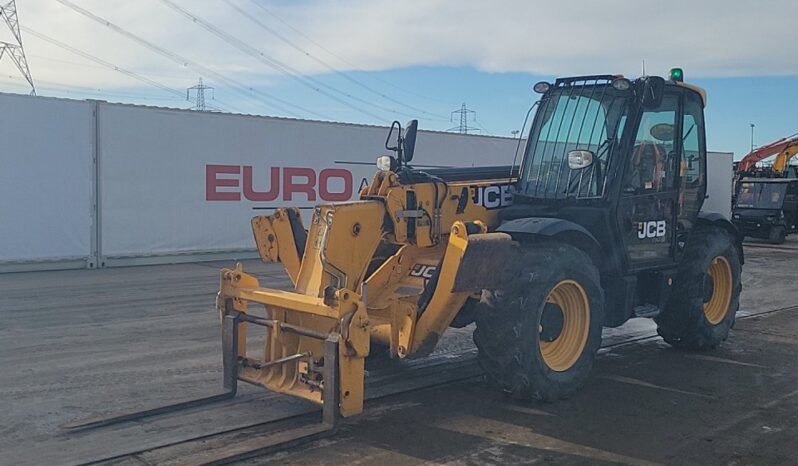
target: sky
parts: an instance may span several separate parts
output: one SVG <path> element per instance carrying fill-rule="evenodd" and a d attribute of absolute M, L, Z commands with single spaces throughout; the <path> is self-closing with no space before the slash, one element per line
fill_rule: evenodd
<path fill-rule="evenodd" d="M 446 130 L 460 125 L 457 111 L 464 102 L 471 112 L 467 123 L 481 134 L 508 136 L 522 126 L 525 113 L 538 96 L 530 90 L 537 81 L 582 74 L 623 74 L 629 78 L 641 75 L 644 60 L 646 74 L 667 75 L 669 67 L 683 67 L 687 81 L 703 86 L 709 94 L 706 115 L 709 150 L 733 151 L 738 159 L 751 149 L 751 123 L 755 123 L 755 146 L 798 132 L 798 117 L 793 109 L 798 96 L 798 43 L 786 31 L 793 30 L 798 8 L 796 0 L 675 0 L 669 1 L 619 0 L 558 2 L 525 0 L 483 2 L 444 0 L 297 0 L 17 0 L 23 43 L 39 95 L 189 108 L 185 90 L 201 79 L 214 89 L 206 91 L 206 104 L 222 111 L 375 124 L 419 118 L 421 129 Z M 26 84 L 8 59 L 0 60 L 0 92 L 27 93 Z M 0 41 L 13 42 L 13 37 L 3 27 Z"/>

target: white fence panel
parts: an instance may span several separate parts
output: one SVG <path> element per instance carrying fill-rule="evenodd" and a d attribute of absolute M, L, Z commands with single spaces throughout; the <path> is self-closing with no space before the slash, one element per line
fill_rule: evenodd
<path fill-rule="evenodd" d="M 93 104 L 88 102 L 4 94 L 0 94 L 0 138 L 3 142 L 0 152 L 0 269 L 8 269 L 13 263 L 81 261 L 84 267 L 91 253 L 93 188 L 94 171 L 93 164 L 94 131 Z"/>
<path fill-rule="evenodd" d="M 387 128 L 381 127 L 187 111 L 6 94 L 0 94 L 0 137 L 5 142 L 0 150 L 0 271 L 46 268 L 94 266 L 95 255 L 110 259 L 108 264 L 147 262 L 151 256 L 182 256 L 194 260 L 196 254 L 253 251 L 249 222 L 251 217 L 282 206 L 300 206 L 306 221 L 315 203 L 353 199 L 375 172 L 374 159 L 383 153 Z M 418 138 L 413 165 L 420 168 L 464 166 L 509 165 L 513 160 L 517 142 L 513 139 L 421 131 Z M 710 159 L 709 197 L 705 209 L 729 214 L 731 155 L 712 153 Z M 95 192 L 99 192 L 99 207 L 94 211 Z M 98 179 L 93 159 L 98 157 Z"/>
<path fill-rule="evenodd" d="M 731 211 L 732 207 L 731 203 L 733 187 L 733 153 L 729 152 L 708 152 L 707 157 L 707 197 L 702 207 L 702 211 L 708 212 L 718 213 L 731 220 Z"/>
<path fill-rule="evenodd" d="M 388 128 L 149 108 L 125 105 L 101 104 L 99 113 L 100 151 L 100 247 L 105 257 L 112 258 L 254 249 L 249 223 L 251 216 L 282 206 L 297 206 L 308 209 L 319 202 L 345 200 L 355 197 L 362 183 L 370 179 L 375 170 L 374 159 L 387 151 L 383 148 Z M 416 147 L 415 166 L 462 166 L 511 164 L 517 143 L 511 139 L 442 133 L 420 132 Z"/>

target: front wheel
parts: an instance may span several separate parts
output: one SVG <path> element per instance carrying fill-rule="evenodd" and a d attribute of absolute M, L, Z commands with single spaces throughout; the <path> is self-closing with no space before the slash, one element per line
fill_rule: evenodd
<path fill-rule="evenodd" d="M 595 356 L 600 346 L 603 321 L 603 296 L 598 271 L 588 255 L 573 246 L 557 243 L 544 243 L 525 246 L 517 259 L 511 280 L 500 290 L 484 291 L 476 321 L 474 340 L 479 350 L 478 359 L 482 368 L 497 385 L 514 398 L 552 401 L 570 396 L 584 384 L 591 370 Z"/>
<path fill-rule="evenodd" d="M 704 350 L 714 348 L 728 337 L 730 329 L 733 325 L 738 308 L 741 289 L 741 267 L 739 253 L 734 239 L 730 233 L 720 228 L 702 227 L 692 233 L 683 261 L 674 280 L 674 285 L 664 310 L 656 319 L 658 326 L 658 332 L 666 342 L 676 347 L 695 350 Z"/>

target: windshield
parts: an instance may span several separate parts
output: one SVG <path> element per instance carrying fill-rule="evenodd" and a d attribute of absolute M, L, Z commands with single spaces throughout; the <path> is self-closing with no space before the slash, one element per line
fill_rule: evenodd
<path fill-rule="evenodd" d="M 742 182 L 739 194 L 737 198 L 737 206 L 743 208 L 776 209 L 781 208 L 786 188 L 786 184 L 782 183 L 770 183 Z"/>
<path fill-rule="evenodd" d="M 587 198 L 603 196 L 609 159 L 616 141 L 620 138 L 625 122 L 631 91 L 617 91 L 608 83 L 600 83 L 596 80 L 587 85 L 562 85 L 548 92 L 541 101 L 530 135 L 518 192 L 533 197 L 558 198 Z M 567 153 L 573 150 L 588 150 L 594 153 L 594 163 L 588 168 L 573 170 L 568 168 Z"/>

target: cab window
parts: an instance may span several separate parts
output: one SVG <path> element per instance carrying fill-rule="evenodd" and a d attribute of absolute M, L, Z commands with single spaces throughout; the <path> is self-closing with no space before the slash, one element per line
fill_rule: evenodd
<path fill-rule="evenodd" d="M 700 106 L 694 102 L 686 101 L 683 123 L 683 156 L 682 167 L 684 182 L 689 185 L 699 182 L 703 171 L 703 165 L 704 161 L 700 155 L 701 142 L 699 139 L 699 128 L 702 124 L 702 114 Z"/>
<path fill-rule="evenodd" d="M 679 203 L 680 207 L 679 211 L 681 220 L 692 222 L 697 215 L 704 200 L 704 195 L 706 154 L 705 150 L 704 131 L 703 106 L 698 96 L 691 92 L 685 92 L 685 100 L 682 125 L 682 157 L 680 163 L 681 186 Z"/>
<path fill-rule="evenodd" d="M 630 165 L 627 169 L 625 187 L 627 191 L 638 193 L 655 192 L 661 192 L 673 189 L 675 179 L 671 162 L 675 154 L 675 132 L 679 99 L 677 94 L 666 94 L 659 108 L 645 110 L 642 115 L 634 143 Z"/>

